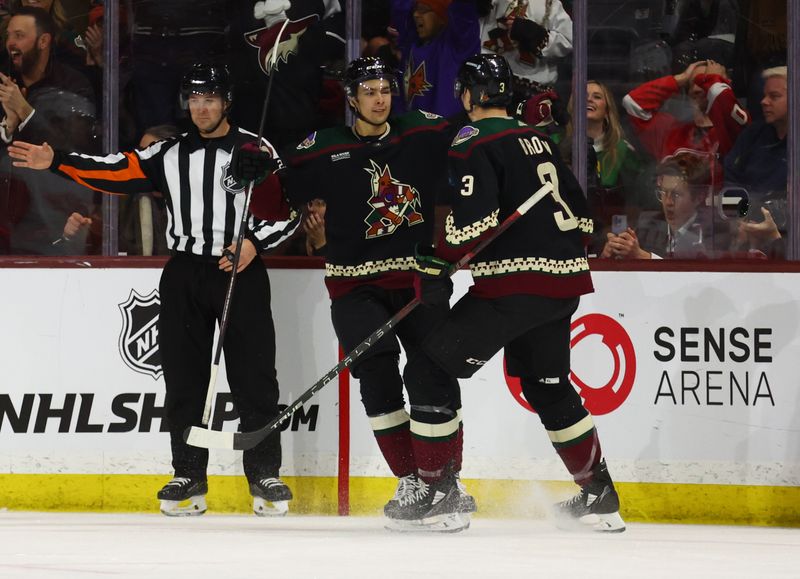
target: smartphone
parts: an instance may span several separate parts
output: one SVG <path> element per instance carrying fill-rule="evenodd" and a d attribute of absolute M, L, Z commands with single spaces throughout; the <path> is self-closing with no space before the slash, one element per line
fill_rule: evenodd
<path fill-rule="evenodd" d="M 623 214 L 616 214 L 612 216 L 612 224 L 611 229 L 613 234 L 618 235 L 627 230 L 627 216 Z"/>

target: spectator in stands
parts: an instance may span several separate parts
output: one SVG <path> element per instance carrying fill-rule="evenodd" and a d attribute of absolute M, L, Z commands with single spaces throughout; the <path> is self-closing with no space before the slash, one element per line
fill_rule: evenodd
<path fill-rule="evenodd" d="M 81 74 L 63 63 L 52 54 L 56 30 L 52 17 L 42 8 L 22 7 L 15 11 L 9 21 L 6 48 L 11 59 L 12 76 L 0 73 L 0 101 L 4 115 L 0 125 L 0 137 L 6 144 L 17 139 L 90 153 L 96 151 L 94 93 L 88 80 Z M 90 190 L 48 174 L 20 173 L 12 169 L 5 156 L 0 162 L 0 170 L 9 173 L 7 194 L 15 207 L 25 207 L 24 213 L 15 213 L 8 251 L 15 254 L 85 254 L 88 248 L 63 243 L 63 228 L 73 211 L 88 216 L 94 208 L 94 195 Z"/>
<path fill-rule="evenodd" d="M 515 84 L 542 86 L 553 86 L 558 78 L 557 62 L 572 52 L 572 20 L 559 0 L 478 0 L 481 19 L 481 42 L 483 51 L 503 54 L 509 63 L 515 78 Z M 515 93 L 525 89 L 520 86 L 515 86 Z"/>
<path fill-rule="evenodd" d="M 673 5 L 675 13 L 671 21 L 675 22 L 674 30 L 666 30 L 662 32 L 668 34 L 668 40 L 672 47 L 674 65 L 680 67 L 674 72 L 679 72 L 692 62 L 709 59 L 717 61 L 728 67 L 732 67 L 734 60 L 734 46 L 739 18 L 739 4 L 737 0 L 684 0 L 680 2 L 666 2 Z"/>
<path fill-rule="evenodd" d="M 788 165 L 787 140 L 788 125 L 787 66 L 769 68 L 762 73 L 764 81 L 764 93 L 761 103 L 764 120 L 756 122 L 749 126 L 740 134 L 733 147 L 724 159 L 725 177 L 726 184 L 738 185 L 746 189 L 749 194 L 764 194 L 768 192 L 786 192 Z"/>
<path fill-rule="evenodd" d="M 94 143 L 92 131 L 95 112 L 93 89 L 85 76 L 64 64 L 53 55 L 53 40 L 55 36 L 55 26 L 51 17 L 41 8 L 23 7 L 16 11 L 9 22 L 6 46 L 12 65 L 12 77 L 0 73 L 0 99 L 5 115 L 0 125 L 0 137 L 8 144 L 13 138 L 36 143 L 47 141 L 54 147 L 75 149 L 84 152 L 92 151 Z"/>
<path fill-rule="evenodd" d="M 397 45 L 397 32 L 390 28 L 391 18 L 391 8 L 389 0 L 376 0 L 364 4 L 362 10 L 362 56 L 374 56 L 382 58 L 390 67 L 399 69 L 401 65 L 401 55 Z"/>
<path fill-rule="evenodd" d="M 181 78 L 199 58 L 208 63 L 223 64 L 227 59 L 227 48 L 225 32 L 228 21 L 225 0 L 132 0 L 133 31 L 131 45 L 132 69 L 132 84 L 137 134 L 143 134 L 148 127 L 174 123 L 185 118 L 185 114 L 180 110 L 178 94 Z"/>
<path fill-rule="evenodd" d="M 323 74 L 327 65 L 342 58 L 344 53 L 344 22 L 338 16 L 341 10 L 338 0 L 268 0 L 254 3 L 243 1 L 234 3 L 228 34 L 231 49 L 230 68 L 236 97 L 231 114 L 239 126 L 257 133 L 269 78 L 275 74 L 264 133 L 279 150 L 295 145 L 314 131 L 336 122 L 344 108 L 344 94 L 338 86 L 338 94 L 323 93 L 324 88 L 333 88 L 330 83 L 325 83 Z M 277 40 L 278 56 L 274 66 L 268 61 Z M 277 36 L 288 19 L 289 23 L 279 40 Z"/>
<path fill-rule="evenodd" d="M 755 122 L 744 130 L 737 140 L 733 148 L 724 160 L 726 185 L 742 187 L 747 192 L 748 198 L 754 210 L 739 225 L 734 250 L 758 251 L 769 257 L 782 257 L 784 253 L 783 240 L 786 224 L 785 211 L 780 208 L 785 205 L 787 196 L 788 160 L 787 137 L 788 127 L 787 66 L 769 68 L 762 73 L 764 81 L 764 94 L 761 104 L 764 120 Z"/>
<path fill-rule="evenodd" d="M 303 219 L 302 226 L 306 236 L 306 253 L 310 256 L 320 256 L 325 254 L 326 243 L 325 222 L 326 202 L 321 199 L 315 199 L 308 202 L 306 214 Z"/>
<path fill-rule="evenodd" d="M 659 164 L 656 171 L 656 196 L 663 209 L 656 215 L 643 216 L 636 230 L 628 227 L 626 231 L 618 234 L 611 232 L 607 234 L 607 241 L 601 254 L 602 258 L 629 259 L 694 258 L 708 255 L 707 243 L 710 238 L 710 220 L 705 210 L 705 200 L 708 194 L 709 169 L 703 156 L 683 152 Z"/>
<path fill-rule="evenodd" d="M 453 92 L 454 82 L 459 68 L 466 58 L 480 52 L 480 30 L 475 0 L 392 0 L 392 22 L 398 33 L 404 76 L 402 101 L 393 105 L 394 113 L 416 109 L 449 117 L 463 114 L 463 107 Z"/>
<path fill-rule="evenodd" d="M 715 168 L 711 173 L 712 184 L 716 189 L 722 184 L 722 172 L 718 160 L 730 151 L 737 137 L 749 122 L 749 115 L 739 105 L 729 83 L 724 66 L 712 61 L 703 61 L 690 64 L 683 72 L 644 83 L 634 89 L 623 98 L 623 105 L 643 147 L 658 162 L 677 153 L 682 149 L 705 153 Z M 686 91 L 691 102 L 693 117 L 692 122 L 685 122 L 662 110 L 667 101 L 678 95 L 682 90 Z"/>
<path fill-rule="evenodd" d="M 587 83 L 587 135 L 590 139 L 596 159 L 596 167 L 587 167 L 589 171 L 596 173 L 596 179 L 589 179 L 588 183 L 597 183 L 592 187 L 587 187 L 588 203 L 595 226 L 594 231 L 593 250 L 599 253 L 602 249 L 616 215 L 618 222 L 636 223 L 639 206 L 636 200 L 641 176 L 641 162 L 637 153 L 626 139 L 614 98 L 606 85 L 592 80 Z M 571 150 L 573 125 L 570 119 L 566 128 L 566 147 Z M 570 118 L 575 107 L 571 98 L 568 107 Z"/>
<path fill-rule="evenodd" d="M 83 51 L 80 45 L 80 38 L 73 23 L 73 19 L 61 0 L 10 0 L 7 4 L 7 9 L 0 24 L 0 32 L 5 39 L 6 27 L 12 13 L 17 11 L 21 7 L 41 8 L 49 14 L 53 20 L 56 28 L 56 33 L 54 40 L 55 51 L 61 61 L 70 66 L 79 70 L 83 59 Z M 8 54 L 3 54 L 0 69 L 4 71 L 8 70 Z"/>
<path fill-rule="evenodd" d="M 120 212 L 120 228 L 119 251 L 128 255 L 166 255 L 168 251 L 166 239 L 166 210 L 162 194 L 156 190 L 151 193 L 129 195 Z M 73 211 L 64 227 L 62 238 L 65 242 L 73 243 L 87 232 L 97 220 L 97 216 L 93 218 Z M 174 125 L 162 125 L 148 129 L 142 137 L 137 148 L 142 151 L 156 142 L 177 137 L 180 133 Z"/>

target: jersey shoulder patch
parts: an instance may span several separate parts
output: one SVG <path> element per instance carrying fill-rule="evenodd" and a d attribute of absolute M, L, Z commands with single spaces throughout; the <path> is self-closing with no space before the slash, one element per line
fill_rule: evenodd
<path fill-rule="evenodd" d="M 412 110 L 389 121 L 391 126 L 401 134 L 411 130 L 423 127 L 429 127 L 434 128 L 445 123 L 445 119 L 439 115 L 419 110 Z"/>
<path fill-rule="evenodd" d="M 316 143 L 317 136 L 317 132 L 313 132 L 300 143 L 297 145 L 296 149 L 300 151 L 309 149 L 313 147 Z"/>
<path fill-rule="evenodd" d="M 453 141 L 451 146 L 455 147 L 464 143 L 475 137 L 480 133 L 479 129 L 475 127 L 470 125 L 466 125 L 458 131 Z"/>

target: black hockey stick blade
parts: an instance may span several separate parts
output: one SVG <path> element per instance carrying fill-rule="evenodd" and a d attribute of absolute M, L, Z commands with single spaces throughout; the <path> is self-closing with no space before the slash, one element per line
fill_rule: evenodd
<path fill-rule="evenodd" d="M 258 430 L 238 433 L 217 431 L 197 426 L 188 427 L 184 433 L 184 441 L 193 446 L 211 449 L 248 450 L 254 448 L 300 408 L 317 392 L 330 382 L 344 369 L 348 367 L 384 335 L 419 305 L 420 301 L 415 298 L 366 338 L 335 366 L 291 404 L 266 425 Z M 546 183 L 504 220 L 492 234 L 483 240 L 472 250 L 466 254 L 456 263 L 452 265 L 449 272 L 451 276 L 465 265 L 523 215 L 554 189 L 551 183 Z"/>

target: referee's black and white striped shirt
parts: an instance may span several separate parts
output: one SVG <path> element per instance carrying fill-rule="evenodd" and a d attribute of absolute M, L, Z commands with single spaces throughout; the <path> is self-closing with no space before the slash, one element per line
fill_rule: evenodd
<path fill-rule="evenodd" d="M 221 256 L 223 249 L 236 240 L 246 195 L 245 187 L 231 177 L 230 162 L 232 151 L 241 143 L 255 141 L 256 135 L 232 125 L 225 137 L 202 139 L 195 128 L 177 138 L 156 142 L 145 149 L 108 155 L 103 157 L 74 153 L 69 154 L 56 152 L 50 170 L 86 186 L 107 193 L 130 194 L 158 191 L 164 195 L 168 211 L 166 238 L 169 248 L 174 251 L 206 256 Z M 292 211 L 287 220 L 266 221 L 250 215 L 245 236 L 261 251 L 274 247 L 293 233 L 300 221 L 300 215 Z M 277 177 L 272 176 L 254 189 L 253 195 L 259 195 L 259 188 L 280 187 Z M 264 140 L 274 158 L 277 154 L 270 143 Z"/>

